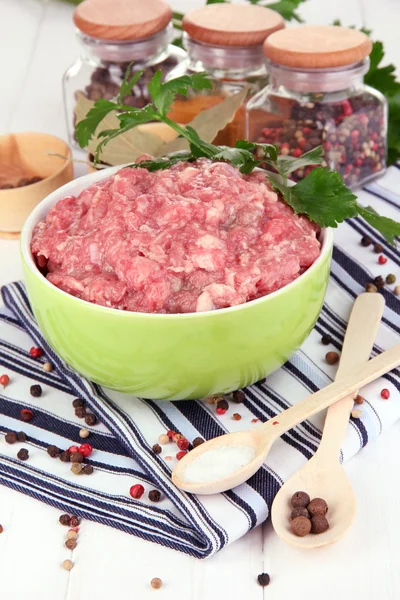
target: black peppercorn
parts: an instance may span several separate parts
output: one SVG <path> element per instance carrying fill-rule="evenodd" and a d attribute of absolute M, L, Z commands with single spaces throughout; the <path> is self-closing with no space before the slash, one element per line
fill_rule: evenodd
<path fill-rule="evenodd" d="M 73 463 L 82 463 L 83 461 L 83 455 L 79 452 L 74 452 L 70 453 L 70 461 Z"/>
<path fill-rule="evenodd" d="M 226 399 L 222 399 L 217 402 L 217 408 L 219 408 L 223 410 L 228 410 L 229 406 L 229 404 L 227 400 Z"/>
<path fill-rule="evenodd" d="M 93 426 L 97 424 L 97 417 L 92 413 L 88 413 L 85 418 L 85 423 L 89 426 Z"/>
<path fill-rule="evenodd" d="M 159 502 L 161 497 L 161 492 L 157 490 L 151 490 L 148 495 L 150 501 L 151 500 L 153 502 Z"/>
<path fill-rule="evenodd" d="M 17 437 L 19 442 L 25 442 L 27 441 L 27 437 L 25 433 L 21 431 L 22 432 L 17 432 Z"/>
<path fill-rule="evenodd" d="M 75 408 L 75 415 L 79 418 L 85 418 L 86 414 L 86 408 L 83 406 L 77 406 L 79 407 Z"/>
<path fill-rule="evenodd" d="M 258 575 L 257 580 L 259 584 L 260 585 L 264 587 L 268 586 L 270 582 L 270 578 L 269 574 L 265 573 L 262 573 Z"/>
<path fill-rule="evenodd" d="M 70 521 L 70 525 L 71 527 L 75 527 L 79 526 L 80 522 L 78 517 L 76 516 L 71 516 Z"/>
<path fill-rule="evenodd" d="M 294 493 L 292 497 L 290 502 L 292 507 L 294 508 L 303 507 L 307 507 L 307 506 L 310 502 L 310 497 L 307 493 L 302 491 L 297 491 L 299 492 Z"/>
<path fill-rule="evenodd" d="M 94 470 L 92 465 L 88 464 L 87 464 L 83 466 L 81 473 L 85 475 L 90 475 L 92 474 Z"/>
<path fill-rule="evenodd" d="M 30 394 L 34 397 L 40 397 L 42 394 L 42 389 L 40 385 L 36 384 L 30 387 Z"/>
<path fill-rule="evenodd" d="M 73 400 L 72 405 L 74 408 L 83 407 L 85 406 L 85 401 L 83 399 L 77 398 Z"/>
<path fill-rule="evenodd" d="M 331 342 L 332 344 L 332 336 L 329 334 L 323 334 L 321 338 L 321 343 L 324 345 L 329 345 Z"/>
<path fill-rule="evenodd" d="M 373 249 L 375 253 L 379 254 L 383 252 L 383 246 L 381 244 L 377 243 L 375 243 Z"/>
<path fill-rule="evenodd" d="M 382 289 L 385 285 L 385 282 L 382 276 L 377 276 L 374 280 L 375 285 L 378 289 Z"/>
<path fill-rule="evenodd" d="M 152 448 L 153 452 L 158 455 L 159 454 L 162 452 L 162 449 L 160 445 L 158 444 L 154 444 Z"/>
<path fill-rule="evenodd" d="M 61 451 L 60 450 L 57 446 L 53 445 L 49 445 L 47 449 L 47 453 L 48 453 L 50 457 L 55 458 L 59 457 Z"/>
<path fill-rule="evenodd" d="M 69 515 L 67 514 L 62 514 L 59 518 L 59 522 L 64 526 L 69 526 L 70 524 L 70 519 L 71 519 Z"/>
<path fill-rule="evenodd" d="M 9 444 L 13 444 L 17 442 L 18 441 L 18 437 L 16 433 L 14 432 L 8 432 L 5 436 L 5 441 Z"/>
<path fill-rule="evenodd" d="M 196 437 L 193 441 L 192 444 L 194 448 L 204 443 L 206 441 L 200 437 Z"/>
<path fill-rule="evenodd" d="M 64 451 L 60 453 L 59 458 L 62 462 L 70 462 L 70 453 L 66 451 Z"/>
<path fill-rule="evenodd" d="M 236 390 L 238 391 L 234 391 L 232 395 L 232 400 L 236 403 L 242 403 L 245 399 L 245 393 L 242 391 L 244 390 Z"/>
<path fill-rule="evenodd" d="M 371 245 L 372 244 L 372 240 L 369 236 L 365 235 L 361 238 L 361 245 L 365 247 L 367 247 Z"/>
<path fill-rule="evenodd" d="M 20 460 L 26 461 L 29 457 L 29 452 L 27 449 L 23 448 L 22 448 L 18 451 L 17 456 Z"/>

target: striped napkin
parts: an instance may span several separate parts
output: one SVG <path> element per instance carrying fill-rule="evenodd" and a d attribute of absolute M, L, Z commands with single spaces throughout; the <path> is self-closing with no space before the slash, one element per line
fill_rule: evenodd
<path fill-rule="evenodd" d="M 312 456 L 318 446 L 324 415 L 319 415 L 291 430 L 275 442 L 265 464 L 248 482 L 224 494 L 199 497 L 184 493 L 173 486 L 170 477 L 178 449 L 174 443 L 166 444 L 159 456 L 151 450 L 160 435 L 170 429 L 181 432 L 191 441 L 198 436 L 208 439 L 226 432 L 253 427 L 327 384 L 334 378 L 336 367 L 327 365 L 323 357 L 328 350 L 340 350 L 348 317 L 354 300 L 376 276 L 393 273 L 400 282 L 400 253 L 385 243 L 383 239 L 362 220 L 354 219 L 340 226 L 336 233 L 331 276 L 325 303 L 315 328 L 296 355 L 279 370 L 264 380 L 246 389 L 246 401 L 239 405 L 231 403 L 228 411 L 222 416 L 217 415 L 214 407 L 202 401 L 157 402 L 110 392 L 86 380 L 70 370 L 45 343 L 32 314 L 23 284 L 18 282 L 3 287 L 2 292 L 5 307 L 0 314 L 0 373 L 8 373 L 11 381 L 0 393 L 0 432 L 23 431 L 28 437 L 27 442 L 9 445 L 0 437 L 0 483 L 64 511 L 108 525 L 199 558 L 209 557 L 267 519 L 274 496 L 283 482 Z M 362 416 L 358 419 L 350 419 L 341 453 L 343 461 L 348 459 L 400 418 L 400 373 L 396 370 L 361 390 L 366 402 L 361 406 Z M 400 219 L 400 170 L 393 166 L 381 179 L 360 192 L 360 201 L 393 218 Z M 64 449 L 81 442 L 79 431 L 83 425 L 91 431 L 88 441 L 95 448 L 89 460 L 94 469 L 93 475 L 73 475 L 69 464 L 50 457 L 45 450 L 50 444 Z M 395 345 L 400 331 L 400 299 L 396 297 L 392 285 L 381 290 L 387 302 L 384 316 L 373 351 L 374 355 Z M 97 415 L 100 423 L 90 428 L 75 416 L 71 401 L 77 397 L 85 400 L 88 409 Z M 381 266 L 371 246 L 361 247 L 360 239 L 364 234 L 383 245 L 387 263 Z M 128 489 L 137 482 L 144 486 L 145 494 L 138 501 L 130 497 Z M 44 392 L 40 398 L 31 397 L 29 389 L 34 382 L 41 384 Z M 42 358 L 32 358 L 28 351 L 32 345 L 41 347 L 45 353 Z M 21 408 L 31 409 L 34 416 L 30 422 L 20 421 Z M 15 456 L 21 447 L 29 449 L 29 460 L 23 462 Z M 149 500 L 148 491 L 158 489 L 162 495 L 158 504 Z M 321 344 L 321 334 L 331 334 L 332 342 L 328 347 Z M 383 387 L 390 389 L 390 400 L 384 401 L 379 395 Z M 44 361 L 50 361 L 55 368 L 50 374 L 43 371 Z M 241 420 L 233 420 L 235 411 L 241 415 Z"/>

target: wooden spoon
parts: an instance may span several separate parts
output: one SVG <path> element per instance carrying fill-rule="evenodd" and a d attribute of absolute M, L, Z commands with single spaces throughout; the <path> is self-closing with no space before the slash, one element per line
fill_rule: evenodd
<path fill-rule="evenodd" d="M 354 403 L 355 392 L 330 406 L 327 413 L 321 441 L 318 449 L 314 456 L 284 484 L 274 499 L 271 514 L 273 527 L 278 535 L 290 544 L 304 548 L 313 548 L 331 543 L 341 538 L 353 522 L 356 512 L 356 499 L 346 474 L 340 462 L 340 449 L 349 420 L 349 416 Z M 370 355 L 383 312 L 385 302 L 381 294 L 363 293 L 356 299 L 349 321 L 344 342 L 339 366 L 336 376 L 336 381 L 367 361 Z M 295 491 L 305 491 L 313 497 L 325 498 L 329 506 L 329 516 L 330 528 L 322 534 L 306 536 L 302 538 L 294 535 L 290 528 L 290 500 Z"/>
<path fill-rule="evenodd" d="M 190 452 L 178 462 L 172 473 L 172 479 L 176 486 L 188 492 L 199 494 L 213 494 L 228 490 L 246 481 L 258 470 L 266 458 L 273 442 L 285 432 L 301 422 L 354 392 L 361 387 L 371 382 L 392 369 L 400 365 L 400 343 L 394 347 L 353 370 L 351 374 L 346 374 L 338 380 L 293 406 L 260 426 L 250 430 L 222 435 L 199 446 Z M 208 457 L 202 457 L 205 462 L 210 457 L 210 469 L 219 457 L 212 452 L 227 446 L 252 448 L 254 452 L 254 457 L 244 464 L 227 475 L 219 478 L 194 481 L 193 475 L 189 482 L 185 475 L 185 471 L 193 461 L 208 452 Z"/>

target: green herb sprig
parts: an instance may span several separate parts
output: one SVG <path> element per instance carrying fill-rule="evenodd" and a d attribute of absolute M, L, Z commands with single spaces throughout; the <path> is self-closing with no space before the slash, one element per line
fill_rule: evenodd
<path fill-rule="evenodd" d="M 168 114 L 177 95 L 187 95 L 190 88 L 199 90 L 212 88 L 211 82 L 205 72 L 183 76 L 163 83 L 161 71 L 157 71 L 148 85 L 151 103 L 141 109 L 129 107 L 123 104 L 122 99 L 128 89 L 141 78 L 141 72 L 137 73 L 131 78 L 127 73 L 115 102 L 102 99 L 96 101 L 85 118 L 76 124 L 76 137 L 81 147 L 85 148 L 104 117 L 111 111 L 116 111 L 121 127 L 102 131 L 98 135 L 101 140 L 97 147 L 95 161 L 98 161 L 102 148 L 114 138 L 138 125 L 153 121 L 163 122 L 173 128 L 179 135 L 188 141 L 189 150 L 153 160 L 148 160 L 131 166 L 146 168 L 151 171 L 168 168 L 179 162 L 192 162 L 203 157 L 216 161 L 224 161 L 239 169 L 241 173 L 248 174 L 261 165 L 271 167 L 277 174 L 266 174 L 270 182 L 296 214 L 303 214 L 322 227 L 335 227 L 347 218 L 361 216 L 380 232 L 389 243 L 394 244 L 396 237 L 400 235 L 400 224 L 393 220 L 379 215 L 371 208 L 359 206 L 355 195 L 346 187 L 339 173 L 322 167 L 315 168 L 302 180 L 294 185 L 289 182 L 289 175 L 297 169 L 321 164 L 324 152 L 320 146 L 297 158 L 288 156 L 279 156 L 277 147 L 270 144 L 259 144 L 241 140 L 236 142 L 235 147 L 217 146 L 202 140 L 192 127 L 179 125 L 169 118 Z"/>

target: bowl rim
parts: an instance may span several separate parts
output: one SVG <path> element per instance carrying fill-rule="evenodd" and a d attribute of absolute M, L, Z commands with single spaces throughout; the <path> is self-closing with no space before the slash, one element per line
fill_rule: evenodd
<path fill-rule="evenodd" d="M 51 140 L 57 140 L 63 144 L 65 149 L 65 156 L 62 165 L 57 170 L 47 177 L 37 182 L 28 185 L 23 188 L 19 187 L 5 189 L 0 191 L 0 193 L 20 193 L 22 189 L 26 189 L 32 186 L 39 186 L 51 181 L 61 175 L 69 166 L 72 160 L 72 152 L 70 147 L 66 141 L 57 136 L 43 132 L 33 131 L 28 131 L 24 132 L 12 132 L 1 135 L 0 139 L 9 136 L 13 136 L 18 137 L 22 135 L 35 137 L 38 136 L 47 138 Z M 41 202 L 47 199 L 50 196 L 46 196 Z M 67 185 L 72 182 L 70 181 L 63 185 Z M 59 158 L 61 158 L 60 154 Z"/>
<path fill-rule="evenodd" d="M 33 210 L 24 224 L 20 238 L 20 250 L 26 266 L 44 285 L 48 286 L 54 291 L 74 302 L 101 313 L 119 315 L 119 318 L 128 318 L 132 315 L 136 317 L 170 320 L 189 318 L 204 318 L 205 316 L 213 318 L 220 314 L 224 314 L 242 310 L 261 303 L 271 298 L 276 298 L 300 284 L 306 277 L 310 277 L 312 273 L 326 258 L 331 251 L 333 244 L 333 228 L 321 228 L 322 243 L 320 255 L 308 269 L 293 281 L 279 289 L 271 293 L 261 297 L 238 305 L 211 311 L 180 313 L 151 313 L 123 310 L 104 306 L 86 301 L 69 294 L 49 282 L 45 276 L 40 272 L 36 265 L 30 250 L 30 244 L 34 227 L 44 217 L 39 217 L 39 213 L 43 212 L 47 214 L 51 207 L 64 197 L 71 195 L 71 188 L 77 185 L 80 189 L 79 193 L 89 185 L 110 176 L 127 165 L 119 165 L 110 167 L 76 178 L 57 189 L 42 200 Z"/>

